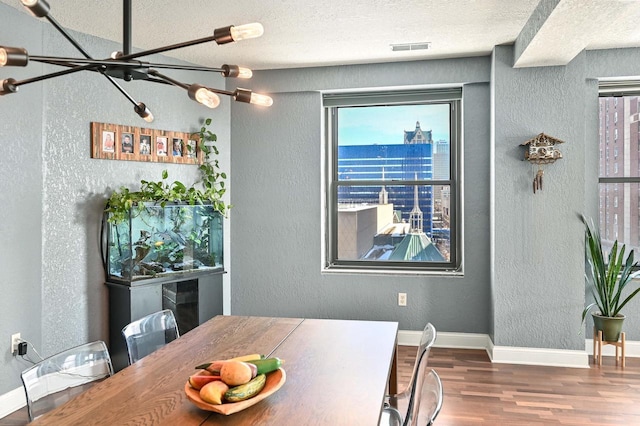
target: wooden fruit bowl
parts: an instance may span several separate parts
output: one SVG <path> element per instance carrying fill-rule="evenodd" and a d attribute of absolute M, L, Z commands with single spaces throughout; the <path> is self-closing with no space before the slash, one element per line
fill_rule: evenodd
<path fill-rule="evenodd" d="M 204 401 L 200 398 L 199 391 L 191 387 L 188 380 L 185 385 L 185 392 L 189 400 L 200 409 L 216 412 L 225 415 L 229 415 L 243 410 L 256 404 L 278 390 L 283 385 L 286 380 L 286 375 L 283 368 L 278 369 L 266 375 L 266 382 L 264 387 L 260 393 L 253 397 L 243 401 L 232 403 L 225 403 L 218 405 L 210 404 Z"/>

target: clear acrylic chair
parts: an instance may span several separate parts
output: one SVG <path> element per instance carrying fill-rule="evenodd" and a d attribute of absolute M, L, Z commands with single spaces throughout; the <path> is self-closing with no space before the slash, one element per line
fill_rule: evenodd
<path fill-rule="evenodd" d="M 122 333 L 126 343 L 129 361 L 130 365 L 179 337 L 179 332 L 174 314 L 171 310 L 167 309 L 146 316 L 129 324 L 122 329 Z"/>
<path fill-rule="evenodd" d="M 406 388 L 400 393 L 386 396 L 381 418 L 380 425 L 399 425 L 408 426 L 417 424 L 418 415 L 420 407 L 420 398 L 422 394 L 422 389 L 428 374 L 427 364 L 428 356 L 437 336 L 436 328 L 429 322 L 425 327 L 422 334 L 416 357 L 412 374 L 409 382 Z M 398 407 L 406 407 L 405 415 L 402 415 Z"/>
<path fill-rule="evenodd" d="M 96 341 L 69 349 L 47 358 L 22 372 L 21 377 L 25 391 L 29 418 L 31 421 L 71 399 L 86 390 L 92 384 L 114 374 L 110 356 L 106 344 L 102 341 Z"/>
<path fill-rule="evenodd" d="M 422 412 L 426 410 L 427 424 L 428 426 L 432 425 L 441 410 L 444 398 L 442 382 L 436 371 L 432 369 L 428 374 L 423 385 L 422 395 L 420 401 L 421 408 L 423 408 Z"/>

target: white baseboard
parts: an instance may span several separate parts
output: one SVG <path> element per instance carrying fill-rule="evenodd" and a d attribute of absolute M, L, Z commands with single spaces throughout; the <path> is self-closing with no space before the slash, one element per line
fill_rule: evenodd
<path fill-rule="evenodd" d="M 633 341 L 625 340 L 625 358 L 630 357 L 640 357 L 640 341 Z M 602 350 L 603 352 L 603 356 L 615 356 L 615 347 L 611 345 L 604 345 Z M 585 344 L 585 350 L 588 354 L 592 354 L 593 350 L 593 339 L 586 339 Z"/>
<path fill-rule="evenodd" d="M 20 387 L 15 389 L 4 394 L 0 395 L 0 419 L 22 408 L 26 405 L 26 399 L 24 391 L 24 388 Z"/>
<path fill-rule="evenodd" d="M 492 345 L 492 349 L 487 351 L 492 362 L 497 363 L 520 364 L 559 367 L 585 368 L 589 368 L 589 360 L 587 351 L 556 349 L 516 347 L 496 346 Z"/>
<path fill-rule="evenodd" d="M 437 347 L 475 349 L 487 349 L 490 342 L 489 336 L 485 334 L 462 333 L 446 332 L 438 332 L 434 346 Z M 416 331 L 400 330 L 398 333 L 398 344 L 405 346 L 418 346 L 422 335 L 422 331 Z"/>
<path fill-rule="evenodd" d="M 574 350 L 498 346 L 495 346 L 487 334 L 460 333 L 438 332 L 434 347 L 474 349 L 481 349 L 486 350 L 491 361 L 495 363 L 504 363 L 564 367 L 589 368 L 588 354 L 591 352 L 592 342 L 588 341 L 585 345 L 586 351 Z M 412 331 L 400 330 L 398 334 L 398 345 L 419 346 L 422 331 Z M 632 350 L 629 349 L 631 345 L 635 344 L 633 352 L 640 356 L 640 342 L 632 342 L 626 341 L 626 355 L 631 357 Z M 613 346 L 604 346 L 603 355 L 613 354 Z"/>

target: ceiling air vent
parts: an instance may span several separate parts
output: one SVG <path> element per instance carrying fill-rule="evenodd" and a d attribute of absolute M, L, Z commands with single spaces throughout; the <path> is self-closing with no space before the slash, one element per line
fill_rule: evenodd
<path fill-rule="evenodd" d="M 416 43 L 410 43 L 394 44 L 390 44 L 391 50 L 394 51 L 405 51 L 422 50 L 426 50 L 430 48 L 431 44 L 430 42 L 420 42 Z"/>

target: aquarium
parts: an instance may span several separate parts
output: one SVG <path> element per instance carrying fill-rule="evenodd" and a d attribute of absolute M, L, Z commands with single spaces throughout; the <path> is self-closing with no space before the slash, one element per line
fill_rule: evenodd
<path fill-rule="evenodd" d="M 116 223 L 106 220 L 106 253 L 104 253 L 105 269 L 108 281 L 117 282 L 132 282 L 143 280 L 219 270 L 223 269 L 223 216 L 209 205 L 199 205 L 169 204 L 164 207 L 151 203 L 132 207 L 126 220 Z"/>

